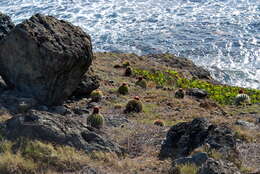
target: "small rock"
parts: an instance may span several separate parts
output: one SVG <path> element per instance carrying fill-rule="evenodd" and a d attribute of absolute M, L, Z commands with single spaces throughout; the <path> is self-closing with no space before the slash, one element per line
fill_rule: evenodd
<path fill-rule="evenodd" d="M 200 166 L 207 161 L 209 157 L 208 157 L 207 153 L 203 152 L 199 152 L 197 153 L 196 153 L 190 157 L 188 157 L 180 158 L 174 161 L 174 164 L 177 165 L 190 164 L 194 164 L 198 166 Z"/>
<path fill-rule="evenodd" d="M 256 127 L 257 126 L 253 123 L 248 122 L 243 120 L 237 120 L 235 123 L 235 124 L 249 128 L 251 128 L 251 129 Z"/>
<path fill-rule="evenodd" d="M 82 108 L 76 107 L 78 108 L 74 108 L 73 111 L 74 113 L 80 115 L 89 114 L 90 112 L 90 111 L 84 108 Z"/>
<path fill-rule="evenodd" d="M 99 88 L 100 84 L 100 81 L 98 76 L 93 74 L 93 73 L 88 72 L 91 74 L 86 74 L 82 77 L 81 81 L 78 86 L 76 90 L 74 91 L 72 95 L 77 96 L 86 96 L 90 94 L 91 94 L 91 92 Z"/>
<path fill-rule="evenodd" d="M 113 80 L 109 80 L 109 82 L 110 84 L 114 84 L 114 81 Z"/>
<path fill-rule="evenodd" d="M 200 168 L 199 173 L 200 174 L 227 174 L 223 167 L 223 164 L 222 163 L 211 158 L 209 159 L 208 159 L 206 163 Z"/>
<path fill-rule="evenodd" d="M 186 94 L 192 96 L 193 96 L 199 99 L 203 99 L 207 97 L 208 95 L 208 93 L 204 90 L 196 88 L 189 88 L 191 89 L 187 89 Z"/>
<path fill-rule="evenodd" d="M 40 105 L 42 106 L 37 106 L 39 107 L 35 108 L 41 111 L 48 111 L 48 107 L 44 105 Z"/>
<path fill-rule="evenodd" d="M 238 168 L 233 164 L 229 164 L 228 162 L 220 160 L 216 160 L 212 158 L 209 158 L 202 166 L 199 170 L 198 174 L 241 174 Z"/>
<path fill-rule="evenodd" d="M 60 114 L 61 115 L 65 115 L 67 112 L 68 111 L 66 107 L 64 106 L 57 106 L 54 108 L 54 112 Z"/>
<path fill-rule="evenodd" d="M 129 123 L 129 120 L 127 118 L 123 117 L 105 117 L 106 125 L 112 127 L 119 127 L 128 123 Z"/>

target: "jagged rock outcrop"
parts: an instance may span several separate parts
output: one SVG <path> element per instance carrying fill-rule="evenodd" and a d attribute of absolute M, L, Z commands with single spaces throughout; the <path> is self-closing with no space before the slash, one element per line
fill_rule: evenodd
<path fill-rule="evenodd" d="M 2 40 L 15 26 L 10 17 L 0 12 L 0 40 Z"/>
<path fill-rule="evenodd" d="M 226 126 L 222 125 L 214 125 L 209 122 L 206 118 L 197 118 L 190 122 L 180 123 L 176 125 L 171 127 L 167 134 L 166 140 L 163 142 L 160 153 L 160 158 L 163 159 L 169 157 L 173 159 L 172 171 L 177 174 L 179 171 L 178 165 L 189 164 L 195 164 L 199 169 L 198 174 L 240 174 L 237 164 L 241 162 L 239 159 L 239 155 L 237 151 L 236 143 L 235 134 L 231 129 Z M 213 150 L 221 155 L 218 159 L 214 159 L 210 156 Z M 201 146 L 204 151 L 202 152 L 198 152 L 192 155 L 193 151 Z"/>
<path fill-rule="evenodd" d="M 241 173 L 237 167 L 233 164 L 226 160 L 218 160 L 211 158 L 209 158 L 204 164 L 203 163 L 199 169 L 198 174 L 241 174 Z"/>
<path fill-rule="evenodd" d="M 205 144 L 208 144 L 212 148 L 219 150 L 236 150 L 236 143 L 235 134 L 232 130 L 225 126 L 217 126 L 212 124 L 205 118 L 197 118 L 192 121 L 180 123 L 171 127 L 167 134 L 166 139 L 163 143 L 161 148 L 160 155 L 161 159 L 169 157 L 175 158 L 185 157 L 189 155 L 195 149 Z"/>
<path fill-rule="evenodd" d="M 99 131 L 93 128 L 89 127 L 83 123 L 77 118 L 68 117 L 57 114 L 47 112 L 43 111 L 31 110 L 25 115 L 15 116 L 7 121 L 1 126 L 3 135 L 8 139 L 13 140 L 23 137 L 31 139 L 43 140 L 44 141 L 51 142 L 62 145 L 67 145 L 83 150 L 87 152 L 91 152 L 96 150 L 110 152 L 114 152 L 120 155 L 124 153 L 123 148 L 109 140 L 105 135 L 101 135 Z"/>
<path fill-rule="evenodd" d="M 33 16 L 29 19 L 16 26 L 0 43 L 0 74 L 8 86 L 20 92 L 27 97 L 34 97 L 39 103 L 47 105 L 58 105 L 60 104 L 75 91 L 82 77 L 88 69 L 91 64 L 93 57 L 91 39 L 83 30 L 67 22 L 55 18 L 38 14 Z"/>

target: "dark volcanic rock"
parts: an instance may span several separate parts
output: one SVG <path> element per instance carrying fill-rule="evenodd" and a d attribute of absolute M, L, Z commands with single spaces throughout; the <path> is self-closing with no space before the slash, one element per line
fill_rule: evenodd
<path fill-rule="evenodd" d="M 226 174 L 226 172 L 223 167 L 223 164 L 219 161 L 217 161 L 213 159 L 209 159 L 202 167 L 199 172 L 199 174 Z"/>
<path fill-rule="evenodd" d="M 166 139 L 163 143 L 161 149 L 160 156 L 161 158 L 168 157 L 184 157 L 189 155 L 192 150 L 202 145 L 207 137 L 208 135 L 208 131 L 207 131 L 210 124 L 209 123 L 206 119 L 202 118 L 198 118 L 191 121 L 193 122 L 188 122 L 180 123 L 176 125 L 171 127 L 167 134 Z"/>
<path fill-rule="evenodd" d="M 208 93 L 204 90 L 196 88 L 189 88 L 191 89 L 187 89 L 186 94 L 197 98 L 202 99 L 206 98 L 208 95 Z"/>
<path fill-rule="evenodd" d="M 239 169 L 235 166 L 234 166 L 230 163 L 226 161 L 218 160 L 212 159 L 214 158 L 209 158 L 200 168 L 198 174 L 240 174 Z"/>
<path fill-rule="evenodd" d="M 90 36 L 83 32 L 83 30 L 68 23 L 50 16 L 45 16 L 38 14 L 18 25 L 10 32 L 0 44 L 0 74 L 9 87 L 11 87 L 22 93 L 26 96 L 30 96 L 36 98 L 41 104 L 50 105 L 60 105 L 66 98 L 70 96 L 77 87 L 83 75 L 88 69 L 91 64 L 93 56 Z"/>
<path fill-rule="evenodd" d="M 185 157 L 189 155 L 195 149 L 207 143 L 210 147 L 216 149 L 221 150 L 219 149 L 236 150 L 236 143 L 233 131 L 227 127 L 223 126 L 216 126 L 211 124 L 204 118 L 195 118 L 192 122 L 188 122 L 180 123 L 171 127 L 167 134 L 166 139 L 163 143 L 161 148 L 160 155 L 161 159 L 168 157 L 176 158 Z"/>
<path fill-rule="evenodd" d="M 74 96 L 85 96 L 91 94 L 91 92 L 99 88 L 100 84 L 100 80 L 98 76 L 97 75 L 89 74 L 85 74 L 82 78 L 77 88 L 73 93 Z"/>
<path fill-rule="evenodd" d="M 11 20 L 12 19 L 8 16 L 4 14 L 3 15 L 0 11 L 0 40 L 2 40 L 15 26 Z"/>
<path fill-rule="evenodd" d="M 17 139 L 21 137 L 25 137 L 31 139 L 36 139 L 51 142 L 62 145 L 67 145 L 89 152 L 97 150 L 105 151 L 110 152 L 115 152 L 118 154 L 123 154 L 123 149 L 118 145 L 112 142 L 105 137 L 98 134 L 96 130 L 87 126 L 79 120 L 57 114 L 41 111 L 32 110 L 23 116 L 15 116 L 9 120 L 6 121 L 3 130 L 1 130 L 7 139 L 13 140 Z"/>

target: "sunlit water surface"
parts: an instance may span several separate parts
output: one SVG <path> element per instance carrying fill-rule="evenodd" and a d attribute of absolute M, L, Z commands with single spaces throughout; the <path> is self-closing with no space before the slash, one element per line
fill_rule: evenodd
<path fill-rule="evenodd" d="M 95 51 L 133 52 L 139 54 L 162 53 L 169 52 L 192 59 L 196 64 L 206 67 L 216 79 L 228 84 L 254 88 L 260 88 L 260 0 L 0 0 L 0 11 L 11 16 L 14 22 L 18 23 L 36 13 L 41 13 L 55 16 L 61 19 L 67 20 L 81 27 L 92 36 Z"/>

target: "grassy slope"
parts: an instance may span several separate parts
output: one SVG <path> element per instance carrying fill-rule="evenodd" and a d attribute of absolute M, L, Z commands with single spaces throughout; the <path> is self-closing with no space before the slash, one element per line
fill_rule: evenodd
<path fill-rule="evenodd" d="M 181 69 L 174 69 L 166 64 L 160 63 L 155 60 L 150 60 L 131 54 L 97 53 L 96 58 L 93 63 L 94 72 L 102 78 L 100 90 L 104 93 L 105 98 L 100 104 L 102 107 L 102 114 L 106 117 L 110 118 L 115 117 L 125 117 L 129 119 L 130 123 L 117 127 L 110 127 L 106 126 L 104 130 L 111 138 L 127 149 L 129 153 L 126 157 L 120 159 L 112 154 L 94 153 L 91 155 L 84 155 L 80 152 L 71 151 L 70 155 L 67 155 L 57 148 L 52 149 L 52 145 L 46 144 L 51 150 L 50 154 L 55 154 L 59 157 L 56 163 L 52 164 L 46 163 L 44 159 L 40 158 L 34 159 L 34 153 L 29 153 L 13 154 L 8 148 L 4 151 L 17 157 L 25 168 L 31 168 L 32 173 L 40 168 L 37 164 L 43 164 L 44 168 L 42 173 L 46 173 L 46 168 L 49 168 L 49 173 L 60 170 L 64 163 L 68 166 L 67 170 L 77 170 L 85 165 L 91 166 L 107 172 L 104 173 L 140 173 L 144 174 L 163 173 L 167 173 L 171 165 L 171 161 L 161 161 L 157 159 L 161 141 L 164 139 L 168 128 L 172 125 L 184 121 L 189 121 L 196 117 L 208 117 L 212 122 L 228 124 L 238 132 L 238 136 L 242 137 L 249 142 L 253 142 L 259 145 L 260 141 L 260 137 L 259 130 L 249 130 L 234 126 L 234 122 L 238 119 L 241 119 L 253 122 L 256 115 L 260 114 L 259 104 L 254 104 L 250 106 L 237 107 L 228 105 L 221 105 L 226 98 L 212 97 L 208 99 L 201 101 L 187 96 L 183 99 L 177 99 L 173 98 L 175 89 L 183 84 L 182 87 L 191 86 L 190 82 L 180 82 L 177 86 L 173 79 L 168 79 L 168 74 L 160 76 L 159 81 L 156 74 L 151 76 L 151 81 L 148 81 L 148 89 L 145 90 L 139 87 L 135 86 L 136 76 L 128 77 L 123 76 L 125 68 L 113 68 L 116 64 L 121 65 L 128 60 L 139 75 L 145 70 L 146 74 L 158 70 L 161 72 L 170 71 L 179 74 L 182 80 L 191 75 L 183 73 Z M 123 109 L 128 100 L 137 95 L 140 96 L 144 106 L 144 112 L 137 114 L 124 114 Z M 128 95 L 123 96 L 117 93 L 117 89 L 123 82 L 127 82 L 130 90 Z M 250 161 L 247 168 L 257 169 L 257 157 L 253 158 L 249 153 L 247 158 L 245 155 L 245 161 Z M 153 126 L 153 120 L 160 119 L 165 121 L 166 127 Z M 233 95 L 238 88 L 223 87 L 224 92 Z M 258 102 L 260 98 L 259 90 L 250 90 L 256 98 L 254 102 Z M 1 161 L 5 161 L 6 155 L 0 155 L 0 172 L 6 163 L 1 164 Z M 85 100 L 68 105 L 72 108 L 78 105 L 85 105 Z M 206 84 L 205 89 L 213 91 L 219 89 L 214 86 L 209 89 Z M 158 83 L 167 88 L 156 88 Z M 1 118 L 9 118 L 3 112 Z M 18 165 L 14 162 L 8 165 Z M 29 161 L 29 165 L 22 161 Z M 47 154 L 47 158 L 51 155 Z M 78 163 L 74 162 L 78 159 Z M 16 167 L 19 172 L 19 167 Z"/>

